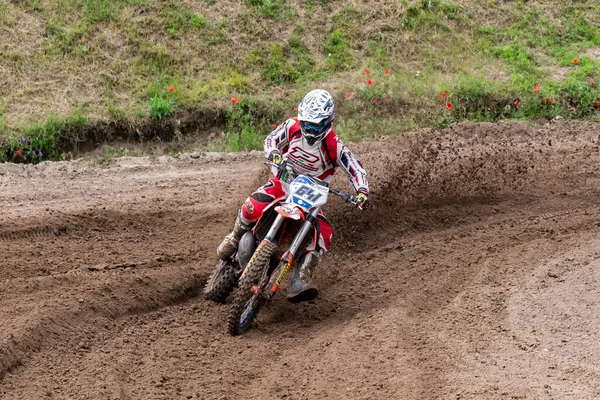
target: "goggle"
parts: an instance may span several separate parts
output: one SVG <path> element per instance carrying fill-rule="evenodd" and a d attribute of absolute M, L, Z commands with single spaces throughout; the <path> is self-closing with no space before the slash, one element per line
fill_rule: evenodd
<path fill-rule="evenodd" d="M 302 128 L 306 131 L 315 131 L 315 133 L 319 133 L 327 124 L 327 120 L 324 120 L 319 123 L 301 121 Z"/>

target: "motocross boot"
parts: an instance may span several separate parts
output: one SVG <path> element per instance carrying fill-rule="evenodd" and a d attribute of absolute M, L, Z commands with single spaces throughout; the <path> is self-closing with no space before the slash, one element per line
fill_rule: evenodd
<path fill-rule="evenodd" d="M 217 247 L 217 254 L 220 259 L 226 261 L 235 253 L 238 247 L 239 241 L 243 234 L 251 229 L 249 225 L 243 222 L 239 213 L 234 224 L 233 231 L 225 237 L 221 244 Z"/>
<path fill-rule="evenodd" d="M 319 253 L 312 251 L 307 253 L 306 253 L 297 268 L 291 283 L 290 291 L 287 297 L 289 302 L 296 303 L 312 300 L 317 297 L 319 292 L 317 288 L 310 284 L 310 280 L 314 274 L 314 270 L 318 263 L 320 258 Z"/>

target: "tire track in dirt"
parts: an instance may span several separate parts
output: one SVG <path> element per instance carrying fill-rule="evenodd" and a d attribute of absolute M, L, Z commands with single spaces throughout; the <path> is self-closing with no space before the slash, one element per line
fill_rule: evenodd
<path fill-rule="evenodd" d="M 33 281 L 20 279 L 5 283 L 1 294 L 3 309 L 2 315 L 3 325 L 11 334 L 0 343 L 0 380 L 8 372 L 22 364 L 30 353 L 40 351 L 49 339 L 57 339 L 74 344 L 73 336 L 85 325 L 98 327 L 101 323 L 128 315 L 147 312 L 168 305 L 177 304 L 197 295 L 207 276 L 198 274 L 191 268 L 170 268 L 167 274 L 162 270 L 150 274 L 142 272 L 117 276 L 115 281 L 109 283 L 98 281 L 89 274 L 75 274 L 38 278 Z M 19 309 L 19 303 L 32 294 L 31 288 L 35 288 L 35 304 L 23 318 L 11 319 L 3 308 Z M 22 291 L 24 296 L 13 302 L 2 293 L 18 294 Z"/>
<path fill-rule="evenodd" d="M 525 360 L 510 322 L 513 298 L 530 272 L 545 258 L 557 257 L 570 246 L 599 234 L 597 129 L 584 124 L 563 123 L 534 129 L 518 124 L 460 124 L 442 132 L 421 131 L 383 142 L 366 142 L 353 146 L 371 173 L 373 212 L 359 213 L 334 200 L 327 210 L 335 229 L 334 250 L 320 267 L 317 280 L 323 292 L 316 303 L 291 306 L 280 295 L 261 314 L 256 328 L 240 339 L 225 335 L 226 306 L 215 306 L 196 298 L 197 290 L 214 265 L 214 248 L 229 228 L 240 201 L 266 178 L 259 154 L 236 156 L 185 156 L 153 166 L 142 160 L 119 160 L 114 169 L 104 170 L 79 164 L 39 175 L 35 168 L 29 175 L 32 183 L 58 187 L 63 180 L 100 187 L 103 181 L 123 184 L 87 194 L 81 189 L 79 205 L 69 204 L 44 226 L 67 226 L 65 236 L 20 234 L 46 218 L 41 200 L 25 207 L 26 218 L 18 220 L 14 211 L 27 200 L 9 192 L 9 213 L 1 221 L 0 232 L 7 232 L 0 244 L 2 252 L 21 246 L 33 261 L 19 269 L 0 268 L 5 284 L 0 293 L 2 320 L 14 321 L 0 337 L 5 345 L 9 372 L 0 383 L 0 398 L 231 398 L 243 395 L 247 398 L 281 397 L 288 398 L 472 398 L 491 399 L 518 396 L 540 397 L 548 388 L 526 386 L 529 378 L 517 360 Z M 34 267 L 48 256 L 35 254 L 48 238 L 54 239 L 50 277 Z M 58 213 L 55 203 L 71 197 L 66 191 L 55 189 L 49 209 Z M 555 395 L 568 394 L 568 385 L 551 382 Z M 7 257 L 12 266 L 23 262 L 18 253 Z M 343 188 L 344 176 L 334 182 Z M 72 253 L 89 254 L 75 259 Z"/>
<path fill-rule="evenodd" d="M 64 226 L 54 228 L 52 227 L 47 226 L 43 227 L 37 227 L 26 229 L 21 229 L 17 230 L 0 232 L 0 241 L 9 242 L 14 241 L 20 239 L 30 239 L 47 237 L 52 235 L 57 236 L 63 235 L 67 233 L 67 228 Z"/>

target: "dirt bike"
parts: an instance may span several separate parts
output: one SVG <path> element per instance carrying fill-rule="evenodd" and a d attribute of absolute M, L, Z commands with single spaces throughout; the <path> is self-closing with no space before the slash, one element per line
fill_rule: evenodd
<path fill-rule="evenodd" d="M 205 298 L 223 303 L 238 282 L 238 288 L 231 305 L 228 320 L 228 332 L 234 336 L 244 333 L 249 329 L 261 306 L 276 294 L 286 274 L 312 240 L 316 245 L 318 234 L 315 224 L 320 209 L 327 202 L 328 194 L 332 193 L 339 196 L 346 202 L 357 205 L 354 195 L 330 188 L 327 182 L 303 174 L 289 165 L 280 165 L 268 162 L 278 171 L 278 176 L 288 196 L 275 200 L 266 208 L 252 231 L 245 233 L 240 240 L 237 253 L 229 260 L 220 262 L 205 288 Z"/>

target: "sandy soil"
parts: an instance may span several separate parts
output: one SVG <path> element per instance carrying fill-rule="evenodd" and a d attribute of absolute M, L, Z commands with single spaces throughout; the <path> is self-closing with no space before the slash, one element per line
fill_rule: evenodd
<path fill-rule="evenodd" d="M 535 128 L 520 124 L 459 124 L 440 132 L 422 130 L 391 139 L 352 145 L 369 171 L 374 208 L 361 213 L 335 200 L 325 208 L 335 229 L 333 250 L 320 266 L 317 279 L 322 295 L 310 304 L 291 305 L 280 295 L 261 312 L 256 325 L 246 336 L 230 337 L 226 332 L 227 307 L 202 300 L 201 289 L 216 261 L 215 247 L 231 227 L 239 203 L 268 176 L 260 154 L 188 154 L 177 157 L 115 159 L 106 169 L 83 161 L 50 163 L 34 166 L 0 165 L 0 399 L 9 399 L 549 399 L 595 399 L 600 397 L 600 271 L 600 125 L 555 122 Z M 345 176 L 338 177 L 334 185 L 347 190 Z"/>

